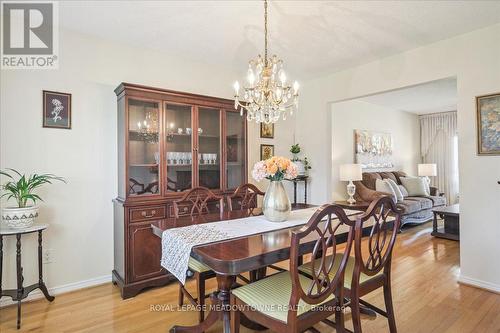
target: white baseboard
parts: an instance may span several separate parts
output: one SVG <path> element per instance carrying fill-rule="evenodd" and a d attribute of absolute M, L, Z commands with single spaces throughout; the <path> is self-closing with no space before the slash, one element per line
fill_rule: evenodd
<path fill-rule="evenodd" d="M 82 281 L 71 283 L 65 285 L 48 288 L 50 295 L 56 295 L 73 291 L 85 288 L 99 285 L 111 282 L 111 275 L 107 275 Z M 24 298 L 23 302 L 28 301 L 39 299 L 44 297 L 40 290 L 34 290 L 25 300 Z M 3 297 L 0 301 L 0 307 L 16 304 L 10 297 Z"/>
<path fill-rule="evenodd" d="M 458 279 L 458 282 L 462 284 L 470 286 L 475 287 L 489 291 L 500 294 L 500 285 L 480 280 L 460 275 Z"/>

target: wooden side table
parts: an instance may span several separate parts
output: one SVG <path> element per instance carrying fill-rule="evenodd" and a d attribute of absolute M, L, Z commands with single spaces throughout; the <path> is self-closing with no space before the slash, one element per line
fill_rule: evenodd
<path fill-rule="evenodd" d="M 11 297 L 13 301 L 17 301 L 17 329 L 20 329 L 21 323 L 21 300 L 25 299 L 33 290 L 40 289 L 48 301 L 52 302 L 55 298 L 49 294 L 43 279 L 42 260 L 42 232 L 49 226 L 46 224 L 37 224 L 25 229 L 12 229 L 1 223 L 0 228 L 0 298 L 4 296 Z M 23 274 L 23 268 L 21 264 L 21 236 L 24 234 L 34 233 L 32 232 L 38 232 L 38 260 L 39 282 L 23 288 L 23 283 L 24 279 Z M 2 279 L 3 253 L 3 237 L 16 235 L 16 260 L 17 282 L 17 289 L 3 290 L 1 285 Z"/>
<path fill-rule="evenodd" d="M 431 235 L 436 237 L 459 241 L 459 204 L 455 204 L 450 206 L 444 206 L 433 208 L 432 210 L 434 214 L 433 225 L 433 230 Z M 444 227 L 439 229 L 438 225 L 438 216 L 444 220 Z"/>
<path fill-rule="evenodd" d="M 297 206 L 298 205 L 297 200 L 297 183 L 300 182 L 304 182 L 304 205 L 307 205 L 307 186 L 308 176 L 306 175 L 300 175 L 293 179 L 288 181 L 292 181 L 294 186 L 294 198 L 293 205 Z"/>
<path fill-rule="evenodd" d="M 357 201 L 353 204 L 350 203 L 344 200 L 340 201 L 334 201 L 334 205 L 335 204 L 345 209 L 355 210 L 360 211 L 366 211 L 368 208 L 370 204 L 369 202 L 359 201 Z"/>

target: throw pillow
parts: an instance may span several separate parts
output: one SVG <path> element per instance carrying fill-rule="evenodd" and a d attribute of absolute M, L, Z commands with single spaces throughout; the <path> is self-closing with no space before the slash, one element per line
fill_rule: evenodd
<path fill-rule="evenodd" d="M 404 197 L 401 191 L 395 181 L 391 179 L 388 178 L 383 181 L 387 182 L 390 185 L 394 192 L 396 196 L 397 200 L 397 202 L 400 202 L 404 200 Z"/>
<path fill-rule="evenodd" d="M 400 190 L 403 196 L 404 197 L 408 197 L 408 193 L 406 189 L 403 185 L 398 185 L 398 187 Z"/>
<path fill-rule="evenodd" d="M 409 196 L 427 196 L 426 186 L 425 185 L 425 181 L 423 178 L 409 177 L 400 177 L 403 186 L 405 187 L 407 191 Z"/>
<path fill-rule="evenodd" d="M 375 186 L 376 191 L 378 192 L 382 192 L 390 194 L 394 202 L 397 202 L 397 198 L 395 193 L 391 186 L 385 181 L 380 179 L 376 179 Z"/>

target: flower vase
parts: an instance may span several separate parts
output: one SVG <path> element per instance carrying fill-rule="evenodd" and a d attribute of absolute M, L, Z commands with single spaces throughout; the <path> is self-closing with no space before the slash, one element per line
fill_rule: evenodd
<path fill-rule="evenodd" d="M 283 181 L 270 181 L 270 183 L 264 197 L 263 206 L 263 212 L 265 216 L 269 221 L 274 222 L 281 222 L 286 221 L 290 213 L 291 209 L 291 204 L 282 182 Z"/>

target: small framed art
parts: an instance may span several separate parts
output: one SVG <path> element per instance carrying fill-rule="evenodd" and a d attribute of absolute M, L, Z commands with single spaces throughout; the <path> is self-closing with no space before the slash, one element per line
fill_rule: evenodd
<path fill-rule="evenodd" d="M 500 155 L 500 93 L 485 95 L 476 97 L 477 126 L 478 146 L 478 155 Z"/>
<path fill-rule="evenodd" d="M 54 128 L 71 129 L 71 94 L 44 90 L 43 93 L 43 127 L 50 128 Z"/>
<path fill-rule="evenodd" d="M 265 160 L 270 158 L 274 156 L 274 145 L 261 144 L 260 147 L 260 158 L 261 160 Z"/>
<path fill-rule="evenodd" d="M 260 137 L 263 138 L 268 138 L 273 139 L 274 137 L 274 123 L 269 124 L 261 123 L 260 124 Z"/>

